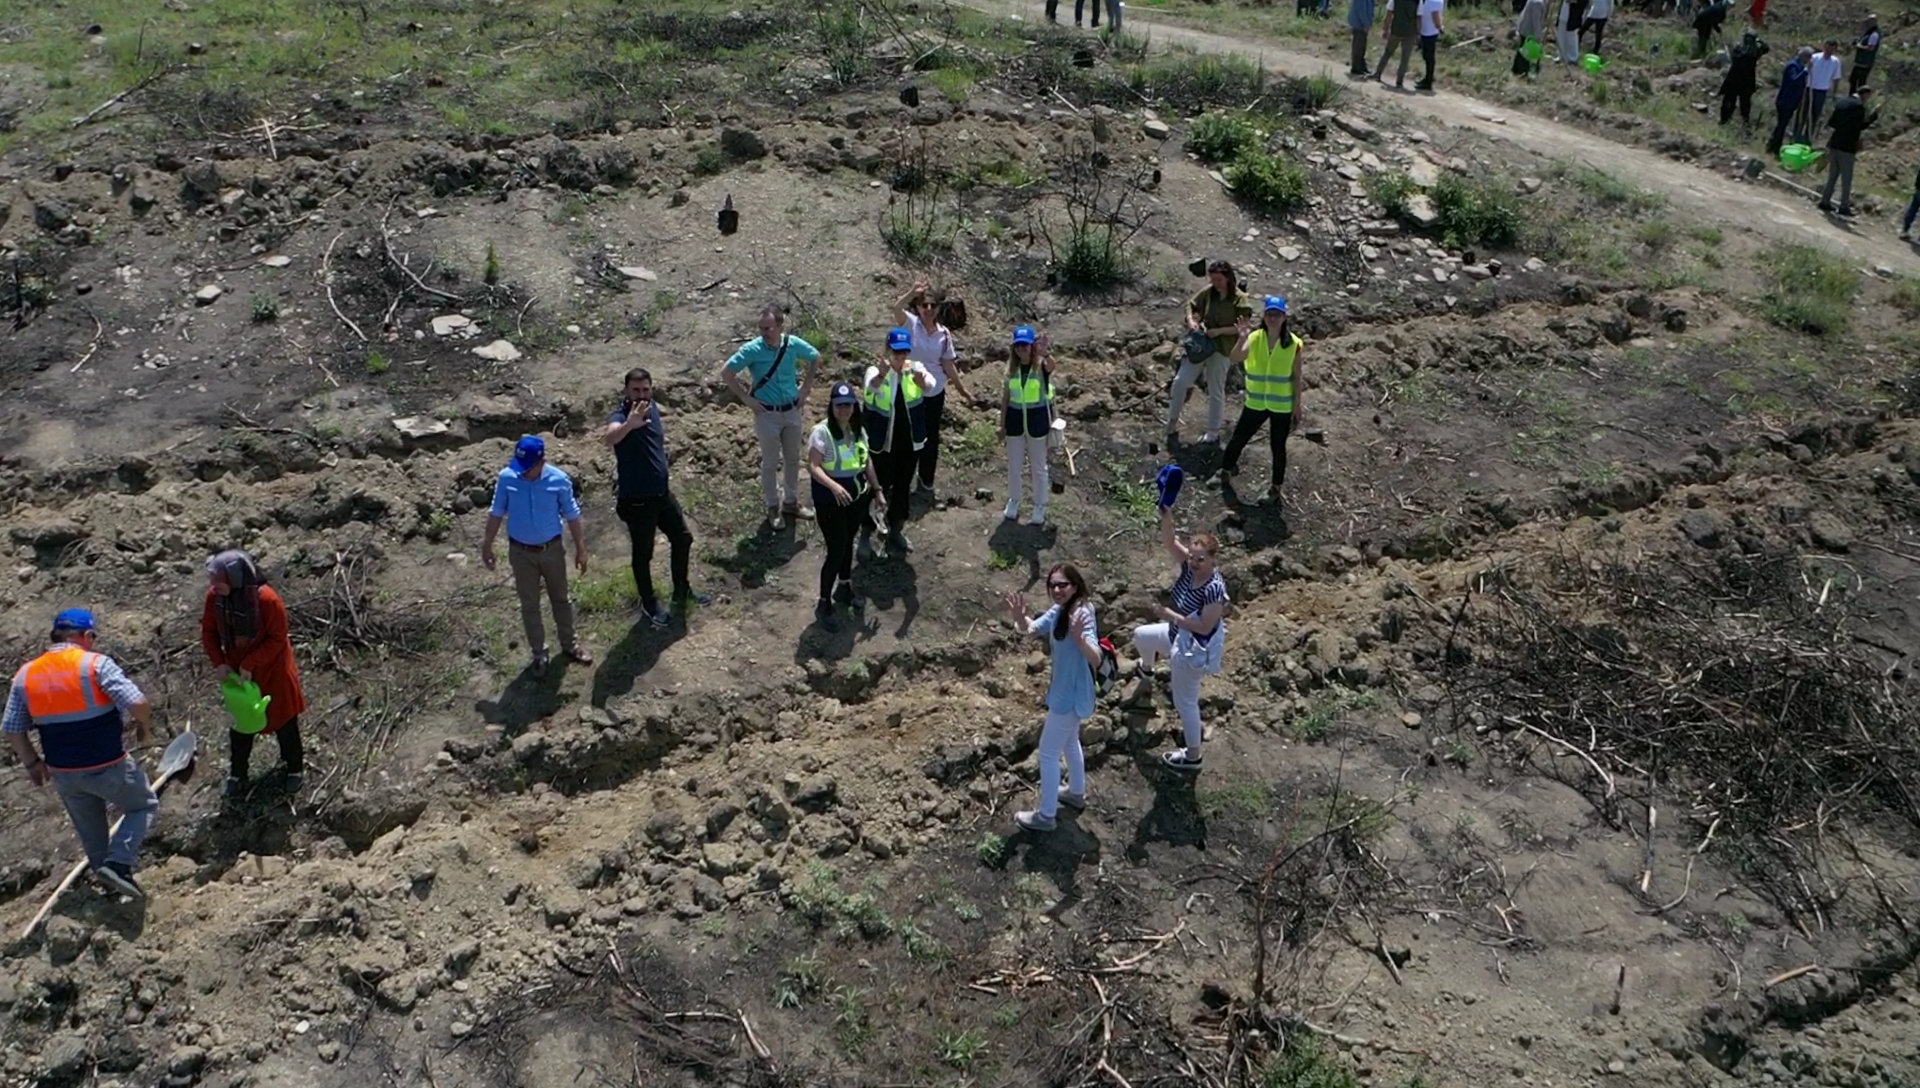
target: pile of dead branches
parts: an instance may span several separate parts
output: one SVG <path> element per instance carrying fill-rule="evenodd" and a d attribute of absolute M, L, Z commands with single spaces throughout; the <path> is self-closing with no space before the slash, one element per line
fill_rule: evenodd
<path fill-rule="evenodd" d="M 487 594 L 487 586 L 476 584 L 442 597 L 431 599 L 377 599 L 370 583 L 379 570 L 379 561 L 362 549 L 347 549 L 335 553 L 331 567 L 318 575 L 316 588 L 289 603 L 291 638 L 315 660 L 324 660 L 343 673 L 352 673 L 353 655 L 412 658 L 428 655 L 445 645 L 450 623 L 471 612 Z"/>
<path fill-rule="evenodd" d="M 1632 560 L 1578 555 L 1558 555 L 1526 575 L 1484 579 L 1458 625 L 1448 682 L 1457 723 L 1505 734 L 1522 759 L 1537 760 L 1590 796 L 1607 822 L 1642 834 L 1649 852 L 1639 891 L 1647 892 L 1661 808 L 1678 811 L 1712 837 L 1737 844 L 1749 874 L 1788 913 L 1819 920 L 1840 896 L 1819 877 L 1821 848 L 1848 827 L 1889 824 L 1905 837 L 1920 827 L 1920 717 L 1902 669 L 1891 667 L 1885 652 L 1860 636 L 1855 576 L 1788 551 Z"/>

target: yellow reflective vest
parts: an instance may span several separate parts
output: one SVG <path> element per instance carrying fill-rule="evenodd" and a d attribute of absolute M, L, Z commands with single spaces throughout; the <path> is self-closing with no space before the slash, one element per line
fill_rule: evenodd
<path fill-rule="evenodd" d="M 1244 365 L 1246 384 L 1245 408 L 1279 414 L 1291 414 L 1294 409 L 1294 373 L 1295 359 L 1303 341 L 1289 330 L 1285 335 L 1288 342 L 1278 348 L 1269 348 L 1267 329 L 1263 327 L 1254 331 L 1248 338 L 1248 350 Z"/>

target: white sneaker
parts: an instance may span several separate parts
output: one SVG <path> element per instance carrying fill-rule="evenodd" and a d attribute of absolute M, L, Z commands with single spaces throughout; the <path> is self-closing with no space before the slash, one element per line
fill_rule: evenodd
<path fill-rule="evenodd" d="M 1020 500 L 1016 497 L 1009 500 L 1004 509 L 1003 514 L 1004 519 L 1011 521 L 1017 520 L 1019 512 L 1020 504 Z"/>
<path fill-rule="evenodd" d="M 1036 507 L 1028 523 L 1030 526 L 1041 526 L 1045 524 L 1046 514 L 1046 510 L 1044 504 Z"/>

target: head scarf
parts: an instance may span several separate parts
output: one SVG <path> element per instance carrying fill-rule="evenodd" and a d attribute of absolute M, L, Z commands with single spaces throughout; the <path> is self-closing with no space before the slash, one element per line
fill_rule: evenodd
<path fill-rule="evenodd" d="M 208 574 L 223 578 L 230 587 L 230 593 L 215 596 L 216 611 L 223 648 L 231 653 L 236 644 L 252 640 L 259 634 L 259 590 L 266 582 L 252 557 L 242 550 L 226 550 L 211 558 L 207 564 Z"/>

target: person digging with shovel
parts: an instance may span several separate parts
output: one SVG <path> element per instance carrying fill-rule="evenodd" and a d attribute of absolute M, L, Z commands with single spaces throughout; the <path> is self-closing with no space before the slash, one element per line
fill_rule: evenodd
<path fill-rule="evenodd" d="M 123 736 L 126 723 L 131 720 L 138 745 L 151 741 L 151 703 L 111 657 L 95 652 L 96 625 L 91 611 L 70 608 L 54 618 L 49 649 L 15 672 L 0 727 L 35 786 L 53 784 L 82 843 L 96 881 L 111 890 L 139 899 L 144 893 L 134 879 L 140 848 L 158 808 L 158 798 L 142 767 L 127 755 Z M 117 829 L 108 824 L 109 805 L 123 813 Z M 44 758 L 27 734 L 38 729 Z"/>

